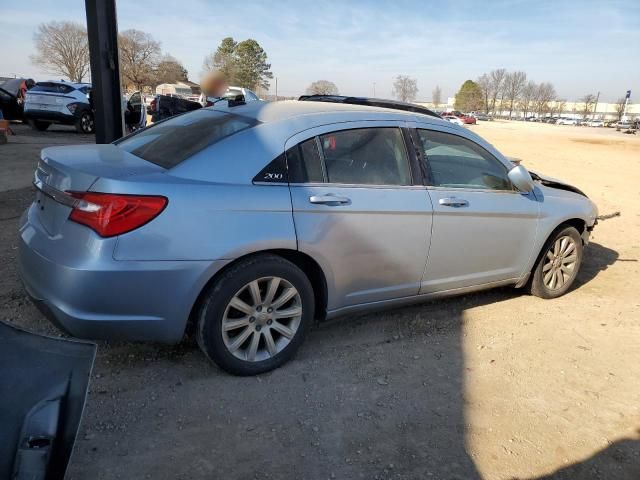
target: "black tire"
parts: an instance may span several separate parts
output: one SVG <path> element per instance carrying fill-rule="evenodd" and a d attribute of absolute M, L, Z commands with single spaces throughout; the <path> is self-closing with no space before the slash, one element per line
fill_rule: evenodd
<path fill-rule="evenodd" d="M 578 231 L 574 227 L 566 225 L 562 225 L 551 235 L 545 244 L 539 256 L 533 271 L 533 275 L 530 286 L 530 290 L 531 294 L 544 299 L 551 299 L 559 297 L 568 292 L 575 280 L 579 272 L 583 256 L 583 246 L 582 239 Z M 547 275 L 551 275 L 550 271 L 544 272 L 545 264 L 555 262 L 546 255 L 554 256 L 554 248 L 557 240 L 563 237 L 568 237 L 572 239 L 574 243 L 575 255 L 575 262 L 571 271 L 563 281 L 562 287 L 550 288 L 545 279 Z M 565 258 L 570 258 L 573 254 L 572 250 Z M 558 261 L 561 260 L 562 255 L 558 255 Z M 560 275 L 565 275 L 561 271 Z"/>
<path fill-rule="evenodd" d="M 229 373 L 236 375 L 254 375 L 272 370 L 287 362 L 295 353 L 302 343 L 314 316 L 314 298 L 312 286 L 306 275 L 296 265 L 281 257 L 274 255 L 267 254 L 254 256 L 241 261 L 224 272 L 203 296 L 197 319 L 196 337 L 197 343 L 210 360 Z M 302 312 L 297 329 L 287 345 L 275 355 L 260 361 L 251 361 L 240 359 L 230 352 L 225 343 L 222 330 L 222 322 L 230 302 L 242 288 L 254 281 L 267 277 L 278 277 L 288 282 L 297 290 L 301 302 Z M 252 328 L 257 329 L 256 322 Z"/>
<path fill-rule="evenodd" d="M 41 121 L 35 120 L 31 120 L 28 122 L 32 129 L 39 131 L 44 131 L 48 129 L 51 124 L 51 122 Z"/>
<path fill-rule="evenodd" d="M 89 134 L 93 133 L 95 128 L 94 125 L 94 119 L 93 114 L 88 110 L 84 110 L 80 115 L 78 119 L 75 124 L 75 127 L 78 133 Z"/>

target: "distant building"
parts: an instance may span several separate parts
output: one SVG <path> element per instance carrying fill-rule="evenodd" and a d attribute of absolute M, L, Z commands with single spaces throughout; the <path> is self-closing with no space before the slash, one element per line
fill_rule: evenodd
<path fill-rule="evenodd" d="M 200 85 L 196 83 L 187 80 L 175 83 L 169 84 L 167 83 L 158 85 L 155 90 L 155 94 L 168 95 L 178 95 L 186 97 L 193 96 L 198 96 L 201 92 Z"/>

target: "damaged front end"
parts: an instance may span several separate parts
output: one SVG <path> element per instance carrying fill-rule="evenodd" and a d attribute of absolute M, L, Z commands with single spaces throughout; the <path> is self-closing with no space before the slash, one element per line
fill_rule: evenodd
<path fill-rule="evenodd" d="M 529 172 L 533 180 L 539 182 L 543 185 L 552 188 L 573 192 L 588 198 L 586 194 L 581 190 L 576 187 L 553 178 L 541 175 L 531 171 Z"/>
<path fill-rule="evenodd" d="M 91 372 L 96 352 L 96 345 L 92 343 L 41 336 L 22 330 L 4 322 L 0 321 L 0 412 L 0 478 L 16 480 L 63 480 L 69 462 L 84 409 Z"/>

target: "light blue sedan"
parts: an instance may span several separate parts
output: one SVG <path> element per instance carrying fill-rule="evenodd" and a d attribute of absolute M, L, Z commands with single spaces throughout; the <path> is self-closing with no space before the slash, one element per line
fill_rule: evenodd
<path fill-rule="evenodd" d="M 61 328 L 78 337 L 180 342 L 189 323 L 194 323 L 199 344 L 209 358 L 233 374 L 255 374 L 272 369 L 291 359 L 314 320 L 402 305 L 498 286 L 525 287 L 538 297 L 553 298 L 567 293 L 576 278 L 589 235 L 596 222 L 597 206 L 575 187 L 534 174 L 514 164 L 476 134 L 431 115 L 407 110 L 388 101 L 386 108 L 336 99 L 332 101 L 237 102 L 231 107 L 224 102 L 161 122 L 111 144 L 45 148 L 35 174 L 36 198 L 20 221 L 19 261 L 25 288 L 44 313 Z"/>

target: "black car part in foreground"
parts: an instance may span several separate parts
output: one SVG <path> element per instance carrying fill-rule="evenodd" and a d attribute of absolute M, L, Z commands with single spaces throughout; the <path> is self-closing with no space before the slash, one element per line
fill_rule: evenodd
<path fill-rule="evenodd" d="M 41 336 L 17 328 L 0 320 L 0 478 L 18 480 L 63 480 L 67 468 L 82 416 L 97 345 L 92 343 Z"/>

